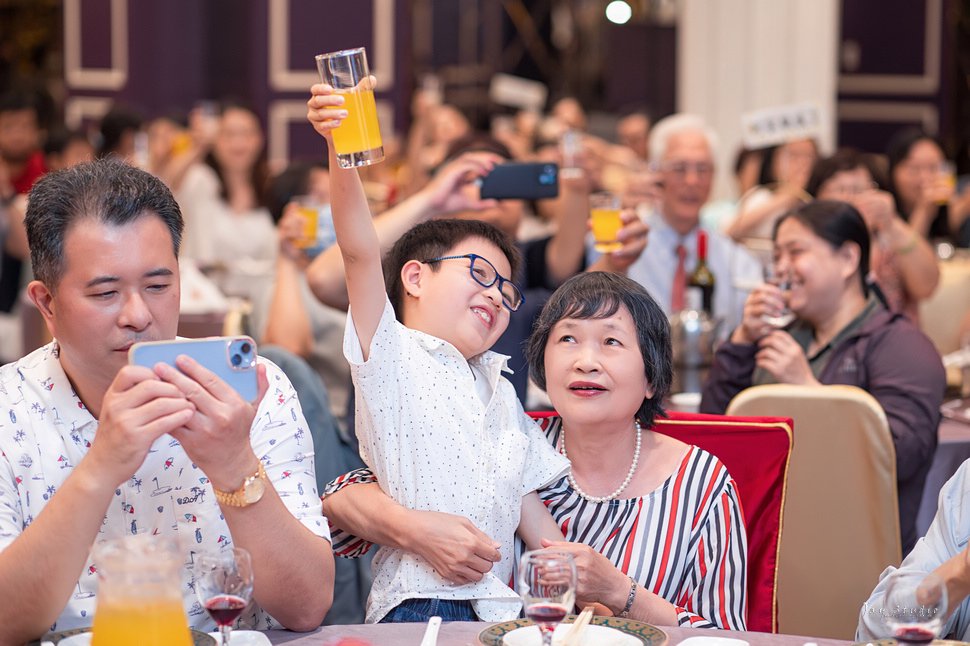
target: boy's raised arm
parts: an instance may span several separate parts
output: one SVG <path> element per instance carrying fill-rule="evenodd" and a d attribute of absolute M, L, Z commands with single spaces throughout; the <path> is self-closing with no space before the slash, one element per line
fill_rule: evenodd
<path fill-rule="evenodd" d="M 344 263 L 349 301 L 356 332 L 360 342 L 364 359 L 368 359 L 370 344 L 379 324 L 386 302 L 384 280 L 381 263 L 381 249 L 364 191 L 356 169 L 341 169 L 337 160 L 331 133 L 348 114 L 343 107 L 344 99 L 327 84 L 314 84 L 311 89 L 311 97 L 308 102 L 308 118 L 315 130 L 327 140 L 330 158 L 331 202 L 335 233 Z"/>

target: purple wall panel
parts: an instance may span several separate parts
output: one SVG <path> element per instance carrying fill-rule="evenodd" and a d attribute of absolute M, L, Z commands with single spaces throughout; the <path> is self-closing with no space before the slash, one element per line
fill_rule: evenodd
<path fill-rule="evenodd" d="M 119 94 L 118 98 L 137 108 L 148 118 L 170 113 L 185 113 L 202 97 L 205 78 L 204 55 L 204 19 L 203 4 L 192 0 L 166 0 L 166 3 L 144 2 L 129 2 L 129 58 L 130 72 L 127 85 Z"/>
<path fill-rule="evenodd" d="M 925 27 L 926 21 L 924 0 L 878 0 L 877 4 L 855 0 L 843 3 L 842 22 L 842 40 L 854 40 L 861 48 L 860 67 L 854 73 L 875 74 L 921 74 L 923 70 L 923 55 L 925 44 Z"/>
<path fill-rule="evenodd" d="M 81 0 L 80 7 L 82 41 L 81 64 L 83 68 L 109 68 L 111 64 L 111 0 Z"/>
<path fill-rule="evenodd" d="M 189 110 L 198 100 L 230 98 L 252 105 L 267 127 L 270 106 L 280 102 L 305 102 L 308 88 L 280 90 L 271 87 L 269 76 L 269 0 L 166 0 L 162 2 L 127 0 L 129 76 L 124 86 L 115 91 L 67 87 L 70 96 L 109 97 L 140 110 L 147 117 Z M 357 0 L 341 3 L 312 0 L 288 0 L 287 70 L 296 72 L 315 72 L 314 54 L 357 46 L 366 46 L 373 66 L 375 57 L 373 40 L 374 4 L 372 0 Z M 407 114 L 410 80 L 410 31 L 409 0 L 394 0 L 394 42 L 382 45 L 393 48 L 394 84 L 380 93 L 379 98 L 394 104 L 395 128 L 402 129 Z M 111 61 L 110 0 L 82 0 L 82 59 L 84 67 L 107 68 Z M 315 158 L 321 155 L 322 144 L 301 115 L 286 128 L 291 158 Z"/>

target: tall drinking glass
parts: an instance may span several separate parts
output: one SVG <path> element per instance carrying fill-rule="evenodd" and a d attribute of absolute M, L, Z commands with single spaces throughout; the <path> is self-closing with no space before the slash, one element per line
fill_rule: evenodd
<path fill-rule="evenodd" d="M 602 253 L 607 253 L 617 251 L 622 248 L 622 243 L 616 239 L 622 224 L 620 213 L 620 197 L 608 191 L 590 194 L 591 228 L 594 240 L 594 249 Z"/>
<path fill-rule="evenodd" d="M 574 607 L 577 581 L 577 571 L 573 556 L 566 552 L 547 550 L 525 552 L 521 559 L 519 573 L 519 592 L 523 599 L 525 615 L 539 626 L 544 646 L 550 646 L 555 628 Z"/>
<path fill-rule="evenodd" d="M 786 303 L 790 293 L 791 285 L 790 277 L 780 272 L 778 272 L 773 263 L 769 262 L 764 268 L 764 279 L 766 283 L 776 286 L 781 290 Z M 781 311 L 774 314 L 767 314 L 762 317 L 765 322 L 778 329 L 782 329 L 788 326 L 795 320 L 796 316 L 787 305 Z"/>
<path fill-rule="evenodd" d="M 370 74 L 364 47 L 316 55 L 316 61 L 321 80 L 345 98 L 344 108 L 349 115 L 332 132 L 332 139 L 340 168 L 350 168 L 373 164 L 384 160 L 384 155 L 375 102 L 373 80 Z"/>

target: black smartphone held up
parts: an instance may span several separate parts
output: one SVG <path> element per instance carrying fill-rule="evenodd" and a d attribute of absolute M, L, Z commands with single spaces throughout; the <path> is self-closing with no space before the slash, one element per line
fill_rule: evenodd
<path fill-rule="evenodd" d="M 490 173 L 481 179 L 481 199 L 518 199 L 533 200 L 558 197 L 558 167 L 555 163 L 541 162 L 511 162 L 496 165 Z"/>

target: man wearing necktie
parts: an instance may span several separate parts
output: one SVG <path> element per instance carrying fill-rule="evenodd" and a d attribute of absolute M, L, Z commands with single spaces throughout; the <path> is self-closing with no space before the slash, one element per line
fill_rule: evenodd
<path fill-rule="evenodd" d="M 714 174 L 714 134 L 697 115 L 675 114 L 658 122 L 651 132 L 649 150 L 651 162 L 662 184 L 662 197 L 659 209 L 646 218 L 651 232 L 644 252 L 630 268 L 627 275 L 644 285 L 669 316 L 684 307 L 684 294 L 687 278 L 697 264 L 697 232 L 699 228 L 701 209 L 710 197 Z M 739 323 L 748 289 L 761 282 L 762 273 L 759 262 L 745 250 L 718 232 L 709 232 L 707 263 L 716 280 L 713 303 L 714 317 L 723 320 L 721 327 L 722 335 Z"/>

